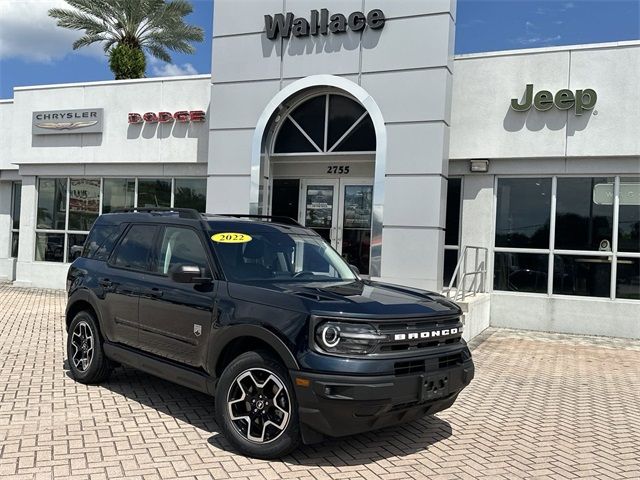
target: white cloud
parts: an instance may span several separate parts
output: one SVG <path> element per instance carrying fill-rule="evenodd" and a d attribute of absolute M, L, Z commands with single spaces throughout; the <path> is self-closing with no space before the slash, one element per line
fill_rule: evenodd
<path fill-rule="evenodd" d="M 562 38 L 561 35 L 557 35 L 553 36 L 549 36 L 545 37 L 540 36 L 520 37 L 515 40 L 518 43 L 522 45 L 532 46 L 536 45 L 537 46 L 547 46 L 554 42 L 558 41 Z"/>
<path fill-rule="evenodd" d="M 153 76 L 175 76 L 194 75 L 198 73 L 191 63 L 185 63 L 180 66 L 180 65 L 168 63 L 160 63 L 156 60 L 152 58 L 151 64 Z"/>
<path fill-rule="evenodd" d="M 56 25 L 56 20 L 48 16 L 49 8 L 69 6 L 62 0 L 0 0 L 0 59 L 9 58 L 19 58 L 33 62 L 50 63 L 65 56 L 73 51 L 72 46 L 73 42 L 82 35 L 82 32 L 67 30 Z M 105 55 L 100 45 L 95 45 L 77 50 L 79 54 L 102 58 Z"/>

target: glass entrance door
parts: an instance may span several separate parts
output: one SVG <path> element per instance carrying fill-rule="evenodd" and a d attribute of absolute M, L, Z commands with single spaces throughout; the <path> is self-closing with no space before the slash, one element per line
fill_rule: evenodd
<path fill-rule="evenodd" d="M 373 187 L 371 179 L 327 179 L 317 180 L 307 179 L 301 181 L 301 194 L 299 202 L 299 222 L 317 232 L 329 243 L 351 264 L 357 267 L 362 274 L 367 275 L 369 271 Z"/>
<path fill-rule="evenodd" d="M 372 205 L 373 195 L 373 184 L 369 181 L 340 180 L 340 187 L 341 191 L 340 198 L 340 213 L 338 229 L 337 249 L 348 262 L 357 267 L 362 274 L 368 274 L 369 270 L 371 235 Z"/>
<path fill-rule="evenodd" d="M 336 244 L 337 234 L 338 188 L 339 184 L 339 180 L 302 180 L 301 189 L 302 198 L 300 203 L 301 209 L 299 221 L 305 226 L 314 230 L 335 248 Z"/>

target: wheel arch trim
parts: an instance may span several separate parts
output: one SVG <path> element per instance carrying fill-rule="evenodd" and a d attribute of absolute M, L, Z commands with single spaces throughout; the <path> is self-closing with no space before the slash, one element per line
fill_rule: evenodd
<path fill-rule="evenodd" d="M 78 302 L 84 302 L 90 305 L 95 313 L 98 324 L 102 335 L 104 335 L 104 327 L 100 311 L 97 305 L 96 300 L 87 289 L 83 289 L 75 291 L 68 299 L 65 311 L 65 327 L 67 330 L 70 323 L 73 319 L 69 319 L 69 313 Z"/>
<path fill-rule="evenodd" d="M 217 364 L 221 359 L 224 349 L 233 341 L 239 338 L 246 337 L 252 337 L 264 342 L 272 348 L 278 355 L 288 370 L 300 370 L 297 360 L 283 340 L 274 333 L 262 326 L 245 324 L 226 327 L 215 336 L 215 340 L 212 344 L 211 353 L 209 357 L 210 371 L 215 372 Z"/>

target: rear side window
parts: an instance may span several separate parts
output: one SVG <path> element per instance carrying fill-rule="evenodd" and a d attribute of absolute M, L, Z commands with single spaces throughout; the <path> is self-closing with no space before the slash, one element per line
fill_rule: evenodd
<path fill-rule="evenodd" d="M 82 256 L 91 259 L 103 261 L 107 260 L 112 251 L 117 240 L 126 225 L 122 224 L 120 225 L 96 225 L 91 231 L 87 240 L 84 245 Z"/>
<path fill-rule="evenodd" d="M 150 225 L 133 225 L 127 232 L 117 248 L 111 263 L 114 266 L 122 268 L 148 271 L 149 267 L 150 252 L 152 248 L 154 239 L 157 232 L 157 227 Z"/>

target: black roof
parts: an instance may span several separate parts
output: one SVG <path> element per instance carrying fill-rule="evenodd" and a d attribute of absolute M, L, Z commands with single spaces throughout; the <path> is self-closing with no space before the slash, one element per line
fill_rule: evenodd
<path fill-rule="evenodd" d="M 287 217 L 238 214 L 203 214 L 194 209 L 149 207 L 121 209 L 100 216 L 96 223 L 100 225 L 109 224 L 116 224 L 136 222 L 183 224 L 187 225 L 203 227 L 208 230 L 215 228 L 227 229 L 233 226 L 242 226 L 247 227 L 252 226 L 252 230 L 260 226 L 293 232 L 302 233 L 302 231 L 308 234 L 312 231 L 306 229 L 293 219 Z"/>

